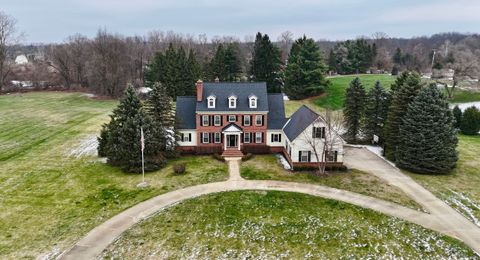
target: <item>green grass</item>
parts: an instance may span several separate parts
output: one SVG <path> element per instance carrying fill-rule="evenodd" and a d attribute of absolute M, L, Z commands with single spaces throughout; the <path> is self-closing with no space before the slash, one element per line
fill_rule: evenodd
<path fill-rule="evenodd" d="M 238 191 L 209 195 L 183 202 L 135 226 L 126 232 L 113 244 L 108 247 L 103 256 L 106 259 L 273 259 L 303 259 L 307 258 L 320 259 L 386 259 L 395 258 L 414 259 L 475 258 L 474 252 L 461 242 L 413 224 L 372 211 L 341 202 L 296 193 L 274 192 Z"/>
<path fill-rule="evenodd" d="M 480 101 L 480 92 L 475 92 L 457 89 L 456 89 L 453 94 L 453 99 L 449 100 L 452 103 L 463 103 Z"/>
<path fill-rule="evenodd" d="M 273 155 L 258 155 L 248 161 L 242 163 L 241 168 L 241 176 L 246 179 L 255 180 L 277 180 L 317 184 L 350 191 L 397 203 L 415 209 L 421 209 L 421 206 L 411 199 L 403 192 L 399 189 L 386 183 L 385 181 L 373 175 L 354 169 L 344 172 L 334 172 L 325 177 L 319 177 L 313 174 L 306 172 L 292 172 L 284 170 L 281 165 L 277 162 L 277 158 Z"/>
<path fill-rule="evenodd" d="M 71 150 L 78 148 L 83 141 L 98 134 L 100 126 L 108 120 L 108 115 L 117 102 L 93 100 L 77 93 L 44 92 L 0 96 L 0 259 L 34 258 L 48 254 L 55 255 L 69 247 L 90 230 L 121 211 L 153 196 L 186 186 L 215 181 L 225 180 L 228 174 L 226 165 L 207 157 L 185 157 L 169 162 L 166 168 L 145 175 L 151 187 L 142 191 L 135 186 L 142 180 L 139 174 L 126 174 L 101 162 L 94 156 L 79 157 L 70 156 Z M 176 162 L 186 162 L 187 172 L 179 176 L 173 174 L 172 165 Z"/>
<path fill-rule="evenodd" d="M 373 74 L 369 75 L 355 75 L 335 76 L 329 78 L 331 84 L 324 95 L 316 99 L 314 102 L 316 105 L 325 108 L 330 108 L 334 110 L 342 109 L 344 101 L 345 91 L 349 84 L 354 78 L 359 77 L 363 85 L 367 90 L 373 87 L 376 81 L 379 80 L 384 88 L 389 89 L 391 84 L 395 81 L 396 77 L 394 76 L 382 74 Z"/>
<path fill-rule="evenodd" d="M 459 135 L 459 160 L 457 164 L 457 168 L 450 174 L 446 175 L 425 175 L 408 173 L 411 177 L 431 191 L 437 196 L 441 198 L 465 215 L 468 218 L 474 222 L 480 220 L 480 162 L 479 158 L 480 154 L 480 136 L 471 136 Z"/>

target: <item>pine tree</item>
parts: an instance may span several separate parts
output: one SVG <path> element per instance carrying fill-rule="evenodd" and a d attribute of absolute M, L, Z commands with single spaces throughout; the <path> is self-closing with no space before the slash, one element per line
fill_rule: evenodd
<path fill-rule="evenodd" d="M 383 142 L 383 128 L 385 124 L 390 103 L 390 95 L 381 85 L 379 81 L 377 81 L 372 89 L 370 89 L 367 95 L 365 109 L 365 125 L 364 129 L 368 139 L 372 140 L 374 135 L 380 136 L 380 142 Z"/>
<path fill-rule="evenodd" d="M 155 139 L 159 140 L 159 150 L 164 153 L 166 157 L 175 157 L 176 135 L 177 137 L 175 122 L 175 110 L 172 99 L 168 95 L 166 88 L 160 83 L 155 83 L 145 105 L 147 113 L 152 118 L 152 124 L 157 130 Z"/>
<path fill-rule="evenodd" d="M 365 106 L 365 97 L 366 95 L 365 90 L 358 77 L 351 81 L 349 86 L 346 90 L 345 96 L 345 100 L 343 114 L 344 112 L 345 123 L 347 130 L 346 136 L 349 141 L 355 143 L 357 140 L 357 136 L 361 128 L 361 118 L 362 118 Z"/>
<path fill-rule="evenodd" d="M 411 72 L 405 71 L 398 76 L 393 84 L 392 83 L 390 88 L 391 92 L 392 97 L 393 95 L 396 91 L 397 90 L 405 83 Z"/>
<path fill-rule="evenodd" d="M 465 110 L 463 114 L 460 126 L 461 132 L 466 135 L 476 135 L 479 133 L 480 129 L 480 113 L 478 109 L 473 106 L 466 109 Z"/>
<path fill-rule="evenodd" d="M 241 72 L 242 72 L 242 66 L 239 54 L 239 48 L 237 44 L 235 43 L 229 43 L 226 48 L 225 51 L 225 58 L 224 60 L 225 64 L 224 64 L 226 72 L 226 80 L 231 82 L 239 80 Z"/>
<path fill-rule="evenodd" d="M 398 148 L 396 151 L 396 162 L 399 167 L 418 173 L 448 173 L 455 167 L 458 156 L 456 151 L 457 141 L 456 131 L 453 125 L 454 119 L 446 98 L 438 89 L 434 84 L 433 84 L 421 90 L 417 97 L 409 104 L 406 114 L 402 120 L 398 137 L 399 141 Z"/>
<path fill-rule="evenodd" d="M 462 112 L 458 105 L 457 105 L 453 108 L 452 112 L 455 119 L 454 126 L 456 129 L 460 129 L 462 118 Z"/>
<path fill-rule="evenodd" d="M 103 126 L 100 134 L 99 141 L 98 153 L 107 157 L 109 163 L 115 166 L 119 166 L 123 170 L 127 172 L 141 172 L 140 128 L 142 127 L 144 131 L 145 141 L 145 170 L 150 171 L 155 170 L 163 166 L 165 162 L 164 156 L 159 151 L 160 141 L 154 137 L 159 136 L 156 128 L 152 126 L 151 119 L 143 110 L 141 102 L 136 93 L 133 86 L 129 85 L 126 89 L 124 95 L 121 99 L 119 104 L 111 116 L 111 121 Z"/>
<path fill-rule="evenodd" d="M 395 156 L 398 144 L 398 138 L 400 125 L 409 105 L 417 95 L 422 87 L 421 80 L 419 75 L 415 73 L 410 73 L 404 81 L 402 85 L 399 85 L 397 89 L 393 91 L 392 99 L 387 118 L 384 135 L 385 139 L 385 148 L 386 156 L 390 161 L 395 161 Z"/>
<path fill-rule="evenodd" d="M 250 71 L 254 81 L 261 81 L 266 82 L 267 86 L 267 91 L 270 93 L 277 93 L 281 92 L 281 87 L 278 80 L 277 81 L 278 76 L 277 75 L 281 68 L 281 53 L 278 47 L 274 46 L 271 42 L 267 34 L 263 35 L 259 32 L 256 36 L 251 62 Z"/>
<path fill-rule="evenodd" d="M 321 94 L 325 89 L 329 83 L 325 76 L 326 67 L 324 63 L 318 47 L 313 39 L 304 36 L 296 41 L 292 46 L 289 56 L 288 63 L 285 72 L 285 85 L 284 89 L 286 94 L 288 95 L 290 99 L 301 99 Z"/>

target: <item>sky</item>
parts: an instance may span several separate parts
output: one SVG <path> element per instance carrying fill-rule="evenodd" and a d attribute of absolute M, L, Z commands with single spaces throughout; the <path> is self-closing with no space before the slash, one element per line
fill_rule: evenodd
<path fill-rule="evenodd" d="M 364 1 L 356 0 L 296 0 L 292 1 L 276 0 L 244 0 L 238 1 L 218 0 L 5 0 L 0 0 L 0 11 L 16 18 L 18 30 L 24 34 L 23 43 L 34 43 L 63 42 L 68 36 L 79 33 L 93 38 L 99 28 L 104 28 L 108 31 L 128 36 L 145 35 L 151 30 L 172 31 L 185 34 L 198 35 L 204 33 L 209 37 L 228 35 L 242 40 L 247 36 L 254 36 L 258 31 L 269 34 L 274 40 L 284 31 L 291 31 L 295 37 L 306 35 L 315 39 L 343 40 L 355 38 L 359 36 L 369 36 L 376 32 L 383 32 L 392 37 L 402 37 L 407 38 L 445 32 L 480 33 L 480 1 L 470 0 L 405 0 L 401 1 L 379 0 Z"/>

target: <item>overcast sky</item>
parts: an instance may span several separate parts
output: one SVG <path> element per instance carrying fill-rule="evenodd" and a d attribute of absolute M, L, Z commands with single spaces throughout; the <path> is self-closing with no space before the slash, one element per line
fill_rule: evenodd
<path fill-rule="evenodd" d="M 420 1 L 408 0 L 399 1 L 319 0 L 244 0 L 238 1 L 216 0 L 5 0 L 0 0 L 0 10 L 18 19 L 18 29 L 25 33 L 24 43 L 53 42 L 60 42 L 70 35 L 78 33 L 93 37 L 99 28 L 105 28 L 109 31 L 129 35 L 143 35 L 152 30 L 174 31 L 196 35 L 204 32 L 210 37 L 217 35 L 236 36 L 243 41 L 245 35 L 253 35 L 258 31 L 269 34 L 274 40 L 282 32 L 288 30 L 299 36 L 303 34 L 316 39 L 327 39 L 340 40 L 382 31 L 393 37 L 412 37 L 452 31 L 478 33 L 480 29 L 480 1 L 470 0 L 424 0 Z"/>

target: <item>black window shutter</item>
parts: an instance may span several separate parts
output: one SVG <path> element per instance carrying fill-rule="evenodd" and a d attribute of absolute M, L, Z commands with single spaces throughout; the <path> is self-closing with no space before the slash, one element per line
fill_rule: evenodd
<path fill-rule="evenodd" d="M 311 151 L 308 151 L 308 162 L 311 162 Z"/>
<path fill-rule="evenodd" d="M 200 132 L 200 135 L 201 143 L 203 143 L 203 132 Z"/>
<path fill-rule="evenodd" d="M 325 127 L 323 127 L 322 130 L 322 138 L 325 138 Z"/>
<path fill-rule="evenodd" d="M 337 162 L 337 159 L 338 151 L 335 151 L 334 156 L 334 162 Z"/>
<path fill-rule="evenodd" d="M 312 129 L 312 138 L 315 138 L 316 136 L 316 132 L 315 134 L 316 130 L 315 132 L 316 128 L 314 126 Z"/>
<path fill-rule="evenodd" d="M 191 142 L 192 138 L 192 134 L 190 132 L 189 134 L 189 142 Z"/>
<path fill-rule="evenodd" d="M 262 115 L 262 126 L 264 126 L 264 115 Z"/>
<path fill-rule="evenodd" d="M 242 133 L 240 139 L 242 139 L 238 141 L 240 142 L 244 142 L 244 133 Z"/>
<path fill-rule="evenodd" d="M 282 142 L 282 139 L 281 141 L 282 134 L 279 134 L 279 142 Z"/>
<path fill-rule="evenodd" d="M 271 142 L 275 141 L 274 140 L 274 134 L 271 134 Z"/>
<path fill-rule="evenodd" d="M 298 154 L 298 161 L 301 162 L 302 161 L 301 158 L 301 151 L 299 151 Z"/>
<path fill-rule="evenodd" d="M 265 143 L 264 142 L 265 137 L 263 132 L 261 132 L 261 143 Z"/>
<path fill-rule="evenodd" d="M 243 114 L 242 119 L 241 125 L 244 126 L 245 117 Z"/>

